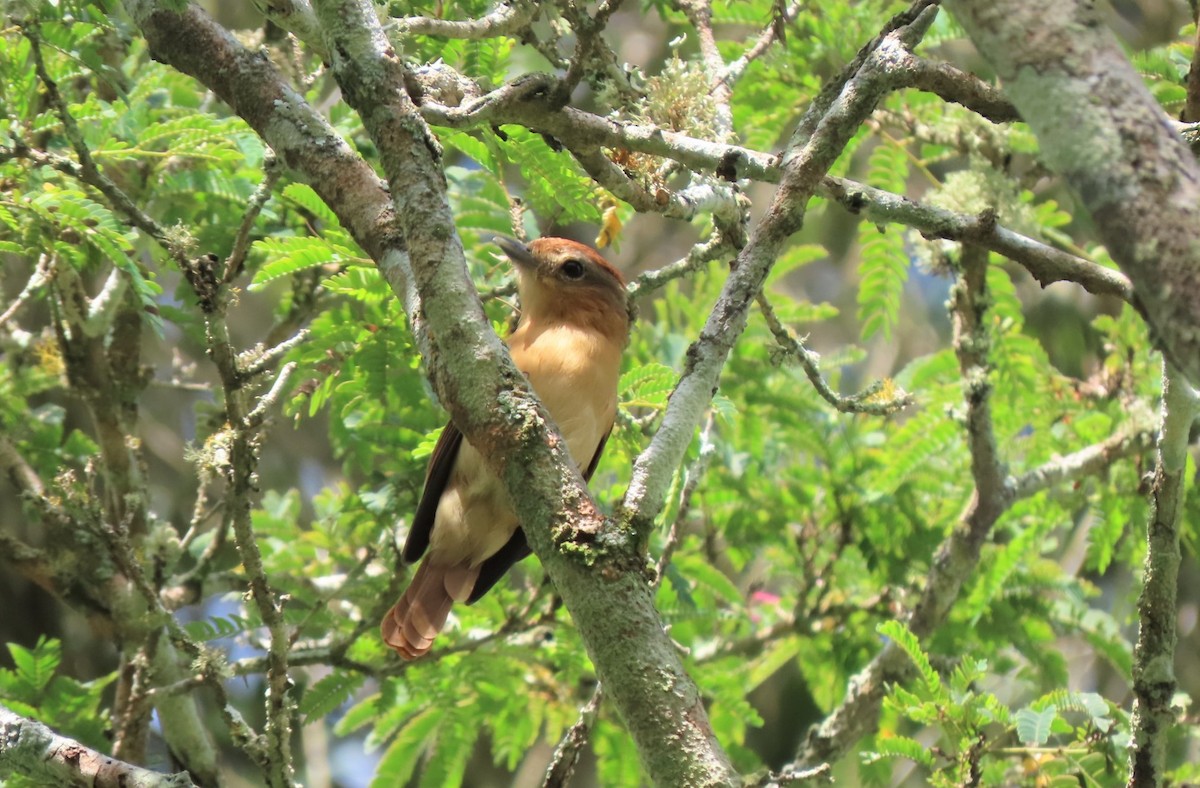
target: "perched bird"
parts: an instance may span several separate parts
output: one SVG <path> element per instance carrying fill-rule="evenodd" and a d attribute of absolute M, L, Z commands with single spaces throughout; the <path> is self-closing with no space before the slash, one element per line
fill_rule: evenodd
<path fill-rule="evenodd" d="M 620 357 L 628 338 L 629 322 L 624 284 L 621 273 L 590 247 L 567 239 L 548 237 L 525 244 L 502 236 L 494 241 L 516 266 L 521 309 L 519 324 L 506 341 L 513 359 L 548 410 L 566 440 L 571 457 L 590 480 L 616 417 Z M 444 625 L 453 602 L 473 603 L 487 592 L 513 564 L 531 553 L 501 481 L 486 466 L 482 457 L 450 422 L 435 446 L 427 471 L 424 490 L 401 555 L 410 564 L 425 555 L 406 591 L 385 617 L 380 628 L 385 643 L 409 660 L 426 653 Z"/>

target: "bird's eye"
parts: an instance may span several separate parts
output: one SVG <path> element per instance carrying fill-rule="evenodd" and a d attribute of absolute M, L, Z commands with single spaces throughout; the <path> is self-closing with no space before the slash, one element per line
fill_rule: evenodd
<path fill-rule="evenodd" d="M 565 276 L 571 279 L 578 279 L 582 278 L 585 272 L 584 264 L 577 260 L 569 260 L 562 264 L 561 270 Z"/>

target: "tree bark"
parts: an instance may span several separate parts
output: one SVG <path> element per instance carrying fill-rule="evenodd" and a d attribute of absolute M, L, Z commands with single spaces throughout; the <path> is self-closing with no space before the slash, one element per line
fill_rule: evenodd
<path fill-rule="evenodd" d="M 1200 379 L 1200 268 L 1200 167 L 1101 19 L 1093 3 L 1071 0 L 1047 4 L 1005 0 L 949 0 L 948 5 L 1002 81 L 1006 92 L 1038 137 L 1044 162 L 1065 178 L 1094 218 L 1097 233 L 1134 286 L 1134 302 L 1150 326 L 1155 341 L 1173 365 L 1195 385 Z"/>
<path fill-rule="evenodd" d="M 91 788 L 194 788 L 194 784 L 186 773 L 166 775 L 111 758 L 80 743 L 57 734 L 45 725 L 17 714 L 5 706 L 0 704 L 0 777 L 17 774 L 33 780 L 55 785 L 87 786 Z"/>

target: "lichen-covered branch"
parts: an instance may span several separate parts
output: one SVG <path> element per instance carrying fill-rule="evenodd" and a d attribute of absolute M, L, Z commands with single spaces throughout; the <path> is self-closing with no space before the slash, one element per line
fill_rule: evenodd
<path fill-rule="evenodd" d="M 1015 502 L 1054 487 L 1098 474 L 1118 460 L 1139 454 L 1152 445 L 1157 426 L 1149 423 L 1135 414 L 1129 427 L 1102 442 L 1064 456 L 1054 458 L 1043 465 L 1016 477 L 1009 477 L 1004 484 Z"/>
<path fill-rule="evenodd" d="M 194 784 L 186 772 L 170 775 L 160 773 L 109 757 L 78 742 L 59 735 L 43 724 L 21 716 L 0 703 L 0 778 L 18 775 L 45 785 L 84 785 L 102 788 L 117 786 L 124 788 L 193 788 Z"/>
<path fill-rule="evenodd" d="M 465 20 L 440 19 L 429 16 L 415 16 L 394 19 L 389 25 L 402 33 L 419 34 L 451 39 L 476 39 L 517 34 L 532 21 L 538 10 L 538 4 L 529 0 L 505 0 L 491 12 L 477 19 Z"/>
<path fill-rule="evenodd" d="M 1021 119 L 1016 109 L 1001 91 L 973 75 L 962 71 L 947 63 L 930 61 L 913 56 L 909 65 L 909 86 L 937 95 L 946 101 L 959 104 L 995 123 L 1013 122 Z"/>
<path fill-rule="evenodd" d="M 589 699 L 581 708 L 578 720 L 565 732 L 555 749 L 542 783 L 542 788 L 563 788 L 568 785 L 583 749 L 586 745 L 592 728 L 598 716 L 603 696 L 603 685 L 597 685 Z"/>
<path fill-rule="evenodd" d="M 514 122 L 551 135 L 571 151 L 590 151 L 588 160 L 596 172 L 608 170 L 593 160 L 602 148 L 631 151 L 672 159 L 693 170 L 713 173 L 725 169 L 743 178 L 778 184 L 781 174 L 781 158 L 739 146 L 704 140 L 646 125 L 622 123 L 570 107 L 553 107 L 544 93 L 549 81 L 527 76 L 459 107 L 448 107 L 428 101 L 421 103 L 422 114 L 429 123 L 460 129 Z M 825 176 L 817 193 L 876 223 L 895 223 L 912 227 L 927 237 L 971 242 L 1001 254 L 1026 268 L 1044 285 L 1057 281 L 1073 281 L 1097 295 L 1113 295 L 1132 301 L 1133 287 L 1124 275 L 1005 228 L 992 217 L 971 216 L 931 206 L 845 178 Z M 644 209 L 684 218 L 695 214 L 695 208 L 668 192 L 662 201 L 648 196 L 631 198 Z M 623 173 L 608 173 L 606 186 L 624 198 L 636 188 Z M 893 76 L 902 83 L 914 77 L 903 70 Z"/>
<path fill-rule="evenodd" d="M 872 222 L 902 224 L 916 229 L 925 237 L 967 242 L 998 253 L 1023 266 L 1044 286 L 1059 281 L 1072 281 L 1095 295 L 1112 295 L 1131 302 L 1134 298 L 1133 287 L 1128 279 L 1121 273 L 1060 250 L 1000 226 L 993 215 L 970 216 L 919 203 L 904 197 L 840 178 L 826 177 L 822 193 Z"/>
<path fill-rule="evenodd" d="M 269 391 L 252 407 L 231 343 L 225 314 L 230 294 L 224 286 L 217 293 L 205 315 L 209 353 L 217 367 L 223 388 L 228 450 L 225 461 L 219 464 L 227 485 L 224 513 L 231 527 L 253 601 L 268 631 L 265 741 L 267 754 L 261 761 L 267 783 L 274 788 L 285 788 L 294 784 L 291 744 L 291 720 L 294 702 L 289 693 L 292 682 L 288 673 L 288 657 L 291 641 L 283 615 L 283 601 L 270 584 L 251 523 L 252 498 L 258 466 L 258 450 L 261 428 L 267 410 L 279 396 L 295 365 L 286 365 Z"/>
<path fill-rule="evenodd" d="M 1180 527 L 1187 483 L 1185 474 L 1189 445 L 1189 432 L 1200 409 L 1200 397 L 1179 372 L 1164 363 L 1162 421 L 1151 499 L 1152 505 L 1148 528 L 1142 591 L 1138 601 L 1139 633 L 1134 652 L 1133 677 L 1134 700 L 1131 728 L 1129 787 L 1158 786 L 1166 783 L 1168 734 L 1176 722 L 1176 712 L 1172 705 L 1177 687 L 1174 668 L 1178 620 L 1177 592 L 1180 561 Z"/>
<path fill-rule="evenodd" d="M 1066 179 L 1093 217 L 1097 233 L 1136 288 L 1136 304 L 1151 328 L 1154 341 L 1193 385 L 1200 383 L 1200 300 L 1192 296 L 1200 290 L 1200 245 L 1196 241 L 1196 227 L 1200 226 L 1200 164 L 1173 131 L 1171 122 L 1127 57 L 1094 3 L 1071 0 L 1040 6 L 1015 0 L 948 0 L 948 5 L 1004 83 L 1004 90 L 1038 137 L 1044 162 Z"/>
<path fill-rule="evenodd" d="M 348 103 L 357 110 L 377 147 L 411 259 L 411 281 L 434 339 L 428 360 L 433 383 L 463 434 L 504 481 L 526 534 L 576 622 L 601 679 L 625 721 L 649 774 L 659 783 L 701 785 L 732 784 L 736 777 L 709 725 L 700 696 L 663 629 L 632 549 L 596 541 L 607 537 L 603 519 L 560 440 L 552 441 L 548 418 L 487 323 L 466 269 L 464 254 L 448 203 L 439 147 L 403 87 L 403 67 L 380 28 L 372 4 L 355 0 L 317 2 L 317 13 L 333 55 L 332 67 Z M 608 560 L 613 571 L 598 572 L 594 564 Z M 582 551 L 590 556 L 588 567 L 577 555 Z"/>

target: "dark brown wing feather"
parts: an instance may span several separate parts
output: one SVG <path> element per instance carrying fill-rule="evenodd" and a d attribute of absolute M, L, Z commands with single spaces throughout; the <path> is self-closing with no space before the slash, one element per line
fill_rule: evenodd
<path fill-rule="evenodd" d="M 589 482 L 598 466 L 600 459 L 612 430 L 611 424 L 609 428 L 605 433 L 600 440 L 592 458 L 588 466 L 583 472 L 583 477 L 585 482 Z"/>
<path fill-rule="evenodd" d="M 508 542 L 496 553 L 484 561 L 480 566 L 480 571 L 474 587 L 466 603 L 471 605 L 484 595 L 513 565 L 531 554 L 525 535 L 519 526 Z M 600 441 L 588 466 L 583 472 L 584 480 L 589 482 L 596 469 L 611 431 L 611 426 Z"/>
<path fill-rule="evenodd" d="M 468 605 L 472 604 L 488 592 L 513 565 L 531 554 L 523 531 L 519 526 L 505 545 L 498 551 L 482 563 L 479 568 L 479 573 L 474 586 L 466 601 Z"/>
<path fill-rule="evenodd" d="M 462 434 L 452 422 L 445 426 L 435 446 L 429 462 L 423 493 L 410 527 L 402 553 L 403 559 L 408 563 L 415 563 L 428 547 L 438 505 L 456 460 L 463 438 Z"/>

